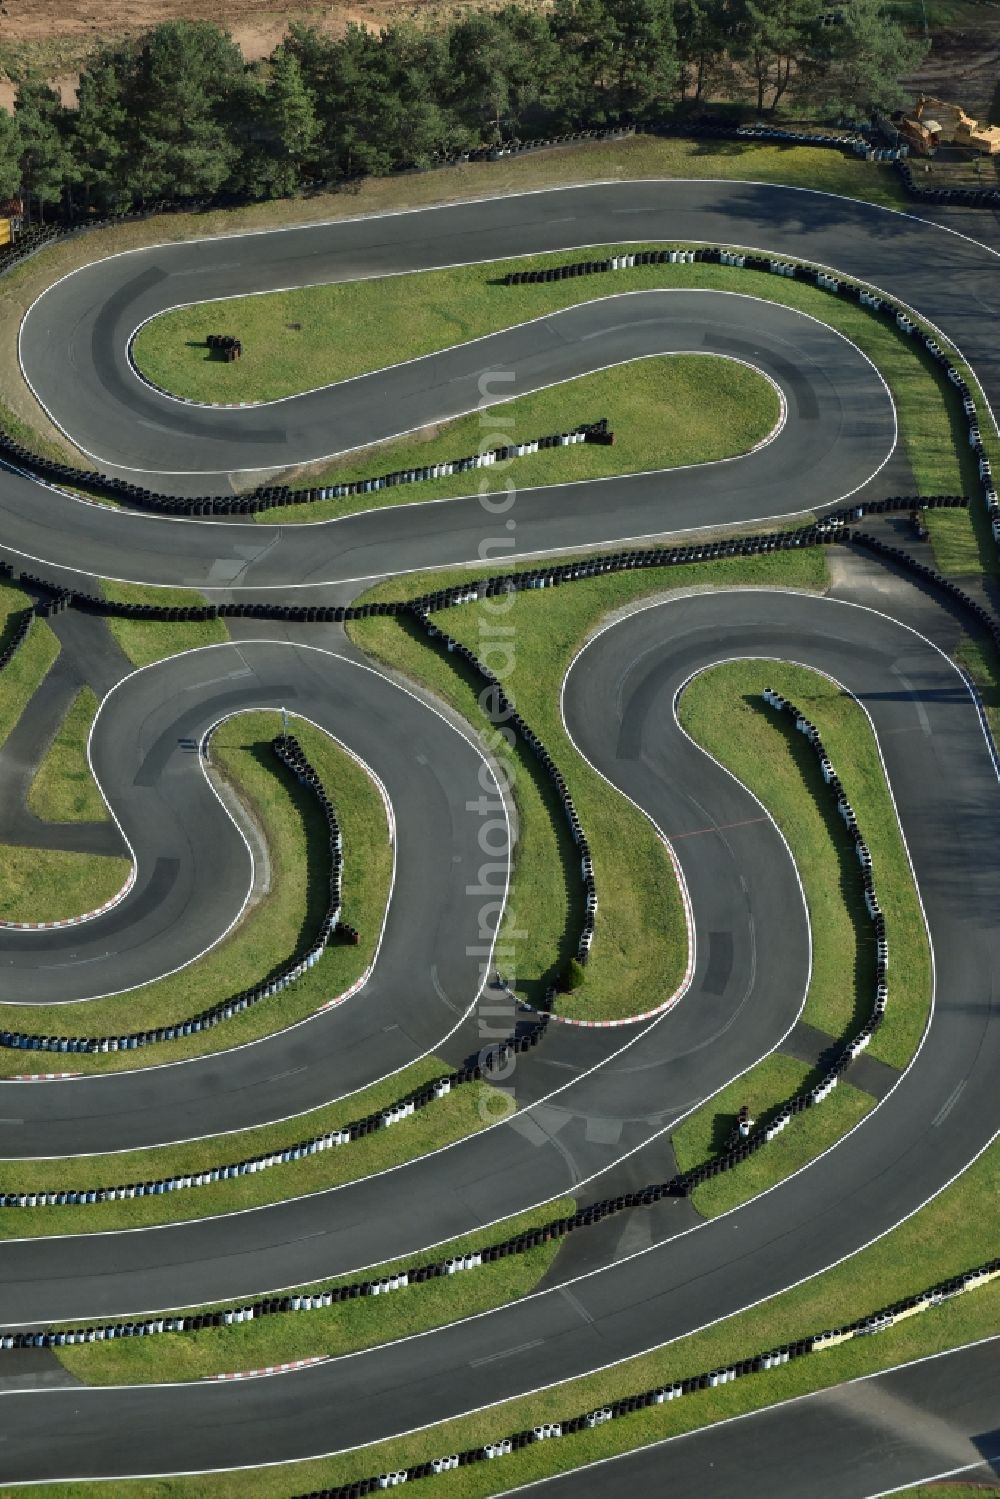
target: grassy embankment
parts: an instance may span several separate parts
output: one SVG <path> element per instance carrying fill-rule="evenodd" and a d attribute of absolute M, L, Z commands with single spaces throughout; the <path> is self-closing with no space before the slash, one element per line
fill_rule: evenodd
<path fill-rule="evenodd" d="M 53 822 L 87 822 L 109 820 L 108 810 L 94 780 L 87 758 L 87 741 L 99 705 L 91 687 L 84 687 L 76 694 L 50 747 L 40 763 L 28 793 L 27 806 L 40 819 Z"/>

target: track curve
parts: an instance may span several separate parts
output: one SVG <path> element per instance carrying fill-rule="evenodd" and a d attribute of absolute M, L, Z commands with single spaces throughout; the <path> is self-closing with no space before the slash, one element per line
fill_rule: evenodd
<path fill-rule="evenodd" d="M 692 351 L 739 357 L 768 376 L 782 392 L 789 417 L 769 445 L 745 457 L 691 468 L 521 490 L 509 512 L 516 521 L 518 553 L 543 551 L 801 512 L 841 502 L 875 476 L 891 455 L 896 441 L 895 413 L 887 389 L 875 369 L 848 340 L 805 314 L 735 293 L 651 291 L 604 298 L 478 341 L 299 399 L 321 408 L 311 421 L 321 443 L 341 448 L 360 446 L 477 408 L 484 371 L 516 370 L 516 383 L 503 382 L 499 396 L 523 393 L 637 357 Z M 365 578 L 395 571 L 473 561 L 481 558 L 497 524 L 475 493 L 455 500 L 397 505 L 303 526 L 177 520 L 102 508 L 5 477 L 0 493 L 6 547 L 76 571 L 106 572 L 112 555 L 115 572 L 128 579 L 211 588 L 284 588 Z M 304 442 L 294 400 L 265 410 L 282 428 L 282 462 Z M 256 409 L 243 413 L 201 412 L 202 421 L 224 422 L 235 417 L 259 430 L 263 415 Z M 147 451 L 160 451 L 160 442 L 133 410 L 126 429 L 144 434 Z M 198 437 L 178 437 L 182 450 L 198 453 Z M 58 519 L 59 532 L 41 532 Z"/>
<path fill-rule="evenodd" d="M 662 1239 L 641 1255 L 478 1319 L 275 1379 L 245 1385 L 4 1393 L 3 1481 L 135 1474 L 280 1461 L 363 1443 L 604 1365 L 708 1323 L 822 1269 L 895 1225 L 948 1183 L 992 1139 L 992 1092 L 1000 1043 L 991 976 L 999 954 L 991 923 L 1000 890 L 996 767 L 971 696 L 945 656 L 894 619 L 833 600 L 767 591 L 705 594 L 641 610 L 595 638 L 566 679 L 565 719 L 582 752 L 669 833 L 739 821 L 749 795 L 683 737 L 674 718 L 675 691 L 693 672 L 727 655 L 790 655 L 839 679 L 866 705 L 878 732 L 936 951 L 936 1005 L 924 1046 L 897 1086 L 851 1135 L 809 1167 L 734 1213 Z M 704 985 L 709 943 L 700 941 L 693 989 L 672 1013 L 619 1035 L 564 1031 L 525 1072 L 528 1110 L 516 1119 L 371 1181 L 241 1215 L 131 1234 L 0 1243 L 0 1323 L 52 1321 L 186 1305 L 318 1279 L 427 1246 L 581 1185 L 670 1128 L 681 1115 L 780 1042 L 802 1006 L 809 942 L 794 872 L 772 824 L 677 844 L 700 934 L 727 931 L 735 958 L 722 995 Z M 273 284 L 277 266 L 318 281 L 454 262 L 608 241 L 661 238 L 738 243 L 806 257 L 880 285 L 927 316 L 963 351 L 992 399 L 1000 393 L 1000 362 L 984 315 L 996 294 L 995 252 L 926 222 L 838 199 L 751 184 L 618 183 L 247 238 L 233 267 L 233 240 L 168 247 L 173 269 L 143 283 L 121 256 L 61 282 L 36 303 L 21 330 L 24 369 L 51 412 L 79 440 L 129 430 L 118 461 L 167 463 L 200 423 L 219 414 L 138 406 L 153 393 L 123 375 L 126 324 L 185 275 L 201 300 L 215 275 L 240 291 Z M 424 940 L 418 967 L 472 1004 L 480 973 L 458 950 L 465 880 L 456 865 L 445 914 L 423 871 L 436 833 L 421 822 L 413 756 L 390 742 L 410 731 L 426 737 L 427 799 L 464 859 L 473 847 L 461 789 L 482 763 L 472 745 L 431 722 L 425 705 L 387 708 L 385 680 L 346 661 L 321 667 L 300 648 L 264 642 L 228 647 L 236 676 L 209 681 L 202 652 L 151 669 L 131 709 L 109 720 L 108 789 L 131 785 L 148 758 L 154 784 L 168 785 L 178 694 L 194 690 L 191 725 L 219 710 L 287 700 L 290 678 L 306 714 L 359 749 L 366 713 L 385 715 L 359 751 L 397 791 L 400 875 L 377 976 L 359 1004 L 232 1054 L 148 1072 L 27 1089 L 22 1149 L 7 1155 L 106 1149 L 163 1141 L 179 1106 L 195 1135 L 273 1118 L 290 1094 L 278 1076 L 291 1060 L 306 1067 L 295 1092 L 325 1103 L 334 1064 L 339 1092 L 386 1068 L 385 1016 L 397 1026 L 400 1064 L 444 1035 L 441 1012 L 414 1004 L 409 923 L 417 912 Z M 475 558 L 484 527 L 459 501 L 390 510 L 297 530 L 155 520 L 83 505 L 3 473 L 0 512 L 3 549 L 71 570 L 222 589 L 296 587 Z M 636 298 L 614 298 L 575 314 L 579 338 L 571 356 L 500 334 L 494 347 L 550 373 L 572 367 L 584 340 L 626 319 L 621 349 L 662 342 L 677 321 L 733 333 L 733 309 L 762 369 L 770 357 L 795 419 L 768 451 L 792 494 L 794 462 L 825 454 L 799 482 L 797 509 L 836 502 L 845 474 L 863 483 L 892 448 L 892 405 L 848 344 L 767 303 L 703 293 L 666 293 L 652 318 Z M 700 471 L 525 492 L 518 501 L 518 551 L 558 549 L 769 514 L 770 471 L 750 458 Z M 138 955 L 164 941 L 154 902 L 142 937 L 141 883 L 119 911 Z M 434 356 L 467 393 L 478 355 Z M 588 1119 L 623 1125 L 614 1148 L 588 1141 Z M 229 854 L 218 865 L 231 906 L 246 883 Z M 189 903 L 205 873 L 196 853 L 180 878 Z M 637 1075 L 658 1100 L 655 1115 L 636 1113 Z M 144 741 L 142 690 L 163 701 Z M 227 426 L 225 473 L 248 438 Z M 39 1003 L 59 980 L 39 978 Z M 485 1339 L 499 1359 L 476 1357 Z M 216 932 L 226 900 L 211 905 Z"/>
<path fill-rule="evenodd" d="M 572 1300 L 553 1291 L 419 1338 L 420 1381 L 407 1381 L 415 1346 L 392 1345 L 251 1386 L 56 1392 L 6 1396 L 14 1435 L 4 1459 L 18 1478 L 37 1475 L 41 1413 L 58 1434 L 43 1445 L 48 1476 L 167 1472 L 177 1464 L 174 1433 L 184 1425 L 188 1466 L 269 1461 L 365 1442 L 585 1371 L 685 1333 L 816 1273 L 901 1221 L 950 1180 L 993 1137 L 992 1081 L 1000 1055 L 1000 1023 L 990 1000 L 998 939 L 985 918 L 999 892 L 997 773 L 972 700 L 956 670 L 940 652 L 893 620 L 835 600 L 756 591 L 701 595 L 642 610 L 596 637 L 567 680 L 567 715 L 571 731 L 599 766 L 670 830 L 692 796 L 713 806 L 719 769 L 684 739 L 674 720 L 674 693 L 692 672 L 724 656 L 785 656 L 794 637 L 796 660 L 835 674 L 866 705 L 878 732 L 934 943 L 937 1000 L 926 1042 L 899 1084 L 853 1133 L 806 1169 L 736 1211 L 574 1283 Z M 162 1293 L 170 1278 L 212 1300 L 226 1244 L 239 1244 L 239 1265 L 225 1266 L 223 1282 L 251 1289 L 255 1223 L 304 1210 L 287 1204 L 239 1219 L 120 1236 L 115 1242 L 118 1309 L 125 1310 L 134 1246 L 155 1240 L 158 1266 L 141 1272 Z M 507 1126 L 453 1147 L 433 1161 L 399 1169 L 394 1185 L 401 1189 L 411 1173 L 436 1199 L 436 1220 L 449 1236 L 477 1219 L 454 1214 L 464 1188 L 452 1173 L 472 1156 L 476 1182 L 524 1179 L 520 1206 L 536 1194 L 545 1152 Z M 85 1257 L 101 1243 L 76 1240 L 1 1246 L 6 1306 L 60 1308 L 71 1287 L 76 1309 L 106 1307 L 106 1275 L 87 1275 Z M 336 1230 L 315 1262 L 299 1234 L 280 1233 L 282 1261 L 299 1280 L 364 1260 L 365 1235 L 374 1227 L 383 1258 L 407 1244 L 390 1201 L 369 1183 L 337 1193 Z M 749 827 L 743 854 L 752 889 L 773 881 L 775 868 Z M 703 919 L 698 881 L 704 855 L 684 840 L 696 920 Z M 114 1453 L 97 1449 L 93 1432 L 127 1432 Z M 741 854 L 731 833 L 716 836 L 721 863 Z M 761 931 L 761 952 L 784 941 L 783 922 Z M 918 695 L 885 689 L 902 672 Z M 665 1035 L 671 1016 L 647 1028 L 646 1038 Z M 935 1117 L 951 1099 L 947 1130 L 935 1128 Z M 343 1210 L 352 1192 L 362 1199 L 360 1215 Z M 478 1360 L 485 1340 L 500 1359 Z M 950 857 L 940 857 L 946 827 Z"/>

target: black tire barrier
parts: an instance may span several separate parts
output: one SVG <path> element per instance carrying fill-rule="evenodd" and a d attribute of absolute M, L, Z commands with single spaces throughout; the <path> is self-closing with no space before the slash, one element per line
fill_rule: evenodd
<path fill-rule="evenodd" d="M 486 681 L 490 689 L 485 710 L 494 722 L 512 730 L 535 756 L 553 784 L 569 824 L 571 836 L 580 855 L 585 911 L 575 953 L 577 961 L 586 966 L 593 940 L 598 901 L 591 848 L 582 827 L 573 799 L 561 772 L 540 738 L 525 722 L 505 693 L 498 677 L 475 654 L 470 648 L 431 623 L 428 610 L 419 600 L 409 606 L 409 613 L 423 628 L 429 637 L 447 652 L 461 657 L 477 675 Z M 547 586 L 551 575 L 544 570 L 535 578 L 533 586 Z M 465 601 L 482 596 L 477 587 L 473 593 L 465 590 Z M 556 582 L 554 571 L 550 581 Z"/>
<path fill-rule="evenodd" d="M 32 572 L 15 572 L 10 564 L 0 561 L 0 578 L 16 582 L 44 596 L 36 608 L 41 615 L 71 608 L 104 617 L 126 618 L 141 622 L 200 622 L 217 619 L 241 618 L 307 622 L 336 622 L 409 613 L 416 607 L 429 613 L 502 592 L 555 586 L 607 573 L 693 564 L 829 543 L 844 537 L 839 533 L 846 523 L 868 516 L 905 511 L 968 507 L 967 496 L 909 496 L 867 501 L 833 512 L 806 526 L 783 532 L 743 534 L 694 545 L 600 553 L 562 564 L 478 579 L 411 599 L 391 600 L 372 604 L 332 606 L 238 602 L 184 606 L 127 603 L 69 588 Z"/>
<path fill-rule="evenodd" d="M 946 350 L 903 309 L 862 285 L 844 281 L 817 267 L 804 263 L 779 260 L 717 247 L 700 247 L 692 250 L 670 249 L 643 251 L 555 267 L 507 273 L 502 283 L 509 286 L 541 283 L 573 276 L 599 274 L 650 264 L 703 262 L 776 274 L 795 279 L 812 279 L 819 288 L 838 296 L 842 293 L 853 296 L 872 313 L 894 323 L 902 333 L 919 337 L 930 357 L 940 368 L 961 399 L 968 426 L 968 439 L 977 460 L 984 501 L 995 540 L 1000 542 L 1000 501 L 990 463 L 981 439 L 981 430 L 975 401 L 967 384 Z"/>
<path fill-rule="evenodd" d="M 0 652 L 0 670 L 8 666 L 28 638 L 36 613 L 45 614 L 45 610 L 26 609 L 17 618 L 12 632 L 6 644 Z"/>
<path fill-rule="evenodd" d="M 643 251 L 594 262 L 511 273 L 504 279 L 508 285 L 560 279 L 567 275 L 590 274 L 642 264 L 684 260 L 721 264 L 813 281 L 817 286 L 838 296 L 842 291 L 853 295 L 874 314 L 889 318 L 906 334 L 920 334 L 928 353 L 940 366 L 961 397 L 970 425 L 970 440 L 978 459 L 984 496 L 996 538 L 1000 541 L 1000 504 L 980 436 L 975 404 L 964 378 L 929 332 L 925 332 L 899 307 L 859 284 L 838 280 L 819 267 L 715 247 L 700 247 L 690 250 Z M 416 479 L 391 474 L 357 482 L 352 486 L 322 486 L 296 491 L 280 486 L 265 486 L 244 496 L 177 497 L 154 494 L 128 482 L 95 472 L 86 472 L 41 457 L 0 432 L 0 461 L 33 476 L 164 514 L 206 515 L 251 514 L 278 507 L 337 497 L 335 490 L 359 494 L 440 475 L 430 468 L 402 471 L 403 475 L 417 475 Z M 607 420 L 538 440 L 539 446 L 567 445 L 584 433 L 584 440 L 611 443 Z M 453 463 L 484 467 L 483 459 L 495 463 L 498 454 L 516 456 L 516 449 L 504 448 Z"/>
<path fill-rule="evenodd" d="M 207 346 L 212 353 L 217 355 L 227 362 L 231 362 L 241 359 L 243 350 L 241 340 L 232 335 L 218 334 L 209 334 L 205 341 Z"/>
<path fill-rule="evenodd" d="M 1000 651 L 1000 622 L 986 606 L 977 602 L 958 585 L 932 567 L 917 560 L 904 550 L 868 533 L 856 531 L 851 534 L 851 544 L 888 561 L 940 593 L 949 604 L 967 614 L 972 624 L 990 637 L 995 647 Z"/>
<path fill-rule="evenodd" d="M 38 455 L 0 432 L 0 459 L 36 478 L 146 511 L 172 516 L 235 515 L 258 514 L 274 509 L 378 492 L 402 485 L 409 485 L 485 468 L 544 450 L 583 443 L 610 444 L 615 439 L 606 417 L 565 431 L 463 457 L 402 470 L 350 482 L 293 489 L 286 486 L 262 486 L 243 495 L 189 497 L 152 492 L 125 480 L 95 471 L 85 471 Z M 242 351 L 241 341 L 228 335 L 210 334 L 206 340 L 211 350 L 225 360 L 239 359 Z"/>
<path fill-rule="evenodd" d="M 290 986 L 317 962 L 340 925 L 342 890 L 342 836 L 333 805 L 316 773 L 292 735 L 280 735 L 271 742 L 276 758 L 316 795 L 327 824 L 330 859 L 330 893 L 326 912 L 309 944 L 266 979 L 185 1020 L 150 1029 L 113 1036 L 89 1037 L 52 1036 L 0 1029 L 0 1047 L 30 1051 L 95 1054 L 139 1049 L 209 1030 Z M 0 1192 L 0 1207 L 26 1204 L 6 1202 Z"/>
<path fill-rule="evenodd" d="M 754 1130 L 746 1106 L 741 1109 L 733 1137 L 722 1152 L 686 1172 L 678 1173 L 667 1186 L 672 1195 L 687 1197 L 700 1184 L 734 1168 L 775 1139 L 798 1113 L 822 1103 L 837 1085 L 841 1076 L 866 1048 L 883 1022 L 888 998 L 888 969 L 889 957 L 884 918 L 877 899 L 871 857 L 851 805 L 815 726 L 788 700 L 768 687 L 761 694 L 765 703 L 778 712 L 788 713 L 817 756 L 823 781 L 851 838 L 858 856 L 865 906 L 876 948 L 875 985 L 868 1020 L 847 1039 L 835 1043 L 825 1056 L 826 1071 L 817 1083 L 781 1103 L 766 1126 Z"/>
<path fill-rule="evenodd" d="M 387 1474 L 376 1475 L 304 1494 L 298 1499 L 347 1499 L 485 1460 L 501 1458 L 535 1442 L 563 1438 L 639 1411 L 785 1365 L 794 1359 L 819 1353 L 855 1338 L 875 1336 L 892 1328 L 898 1320 L 936 1308 L 954 1297 L 975 1290 L 1000 1276 L 1000 1259 L 994 1259 L 904 1299 L 868 1313 L 843 1326 L 824 1329 L 733 1363 L 622 1397 L 605 1406 L 496 1438 L 489 1442 Z M 51 1329 L 0 1334 L 0 1350 L 55 1347 L 236 1325 L 273 1315 L 312 1310 L 359 1297 L 383 1294 L 434 1278 L 470 1269 L 558 1238 L 572 1230 L 601 1220 L 588 1209 L 548 1226 L 466 1255 L 407 1268 L 379 1280 L 263 1298 L 254 1302 L 180 1316 L 167 1316 L 62 1330 Z M 654 1202 L 653 1188 L 614 1200 L 633 1207 Z"/>
<path fill-rule="evenodd" d="M 170 1177 L 83 1188 L 66 1188 L 0 1193 L 0 1209 L 82 1206 L 105 1202 L 166 1195 L 176 1191 L 202 1187 L 275 1168 L 347 1144 L 383 1129 L 387 1129 L 449 1095 L 452 1090 L 504 1069 L 512 1053 L 536 1046 L 546 1032 L 548 1015 L 533 1016 L 510 1037 L 495 1044 L 484 1062 L 470 1063 L 449 1074 L 433 1079 L 371 1114 L 272 1151 L 235 1162 L 227 1162 Z M 116 1050 L 115 1046 L 97 1049 Z"/>

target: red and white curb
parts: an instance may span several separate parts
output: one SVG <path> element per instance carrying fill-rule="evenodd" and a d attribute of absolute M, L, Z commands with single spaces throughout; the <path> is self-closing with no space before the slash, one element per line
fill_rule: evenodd
<path fill-rule="evenodd" d="M 320 1014 L 340 1005 L 358 992 L 368 981 L 373 970 L 373 964 L 343 993 L 327 1001 L 316 1009 L 315 1014 Z"/>
<path fill-rule="evenodd" d="M 137 872 L 134 863 L 125 883 L 115 895 L 98 908 L 76 916 L 60 920 L 40 923 L 0 921 L 0 929 L 32 932 L 56 930 L 81 924 L 99 917 L 112 909 L 124 899 L 134 886 Z"/>
<path fill-rule="evenodd" d="M 276 1365 L 252 1370 L 217 1374 L 212 1376 L 208 1376 L 206 1382 L 233 1381 L 262 1377 L 283 1373 L 311 1366 L 329 1361 L 329 1355 L 319 1355 L 283 1363 Z"/>
<path fill-rule="evenodd" d="M 662 841 L 669 855 L 681 894 L 686 926 L 687 952 L 687 966 L 681 981 L 671 996 L 659 1005 L 645 1012 L 621 1019 L 589 1020 L 565 1016 L 552 1012 L 551 1019 L 564 1025 L 588 1028 L 617 1028 L 641 1023 L 654 1018 L 673 1008 L 686 992 L 693 978 L 695 949 L 694 942 L 694 925 L 689 896 L 676 855 L 670 842 L 661 836 Z"/>
<path fill-rule="evenodd" d="M 53 1073 L 15 1075 L 5 1080 L 9 1082 L 25 1082 L 59 1080 L 77 1077 L 81 1074 L 73 1072 L 51 1072 Z"/>

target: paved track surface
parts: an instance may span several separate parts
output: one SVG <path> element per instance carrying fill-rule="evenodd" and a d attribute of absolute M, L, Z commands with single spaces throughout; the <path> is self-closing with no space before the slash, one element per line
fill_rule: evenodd
<path fill-rule="evenodd" d="M 335 448 L 359 445 L 476 408 L 483 372 L 516 370 L 516 382 L 491 380 L 488 388 L 508 396 L 625 360 L 663 352 L 725 353 L 756 365 L 781 387 L 790 413 L 784 428 L 769 446 L 741 461 L 521 492 L 507 518 L 516 522 L 518 551 L 543 551 L 802 511 L 832 503 L 860 489 L 890 456 L 896 432 L 891 400 L 878 374 L 851 344 L 821 324 L 788 309 L 744 296 L 667 291 L 610 297 L 309 398 L 325 408 L 318 421 L 322 441 Z M 112 564 L 123 577 L 200 586 L 269 588 L 363 578 L 398 570 L 469 561 L 482 557 L 499 524 L 477 496 L 426 505 L 414 488 L 411 501 L 309 527 L 170 520 L 79 504 L 51 492 L 40 504 L 38 485 L 5 481 L 0 500 L 5 547 L 100 574 Z M 288 417 L 290 436 L 297 438 L 292 402 L 244 414 L 255 425 Z M 43 533 L 42 515 L 58 516 L 62 537 Z M 50 309 L 43 298 L 28 325 Z M 130 387 L 141 400 L 146 388 L 134 380 Z M 204 420 L 225 421 L 218 413 L 204 413 Z M 377 401 L 372 391 L 390 386 Z"/>
<path fill-rule="evenodd" d="M 579 1372 L 692 1329 L 782 1288 L 790 1279 L 814 1274 L 908 1215 L 965 1165 L 993 1134 L 991 1101 L 1000 1030 L 990 1008 L 997 939 L 989 915 L 1000 889 L 995 769 L 971 700 L 946 658 L 894 622 L 838 601 L 767 592 L 730 592 L 689 598 L 636 613 L 598 638 L 571 672 L 567 687 L 567 720 L 582 749 L 672 834 L 698 824 L 739 822 L 738 787 L 681 735 L 672 716 L 676 691 L 693 671 L 723 656 L 785 654 L 794 635 L 796 659 L 831 672 L 866 703 L 880 737 L 935 944 L 938 988 L 931 1033 L 908 1074 L 864 1124 L 813 1166 L 740 1210 L 574 1284 L 572 1297 L 558 1289 L 419 1340 L 420 1381 L 408 1379 L 415 1348 L 404 1342 L 249 1387 L 7 1395 L 15 1405 L 6 1461 L 20 1478 L 35 1472 L 42 1452 L 32 1401 L 52 1401 L 43 1455 L 47 1473 L 106 1474 L 166 1471 L 176 1463 L 176 1432 L 182 1422 L 188 1466 L 262 1461 L 379 1437 Z M 106 1276 L 106 1243 L 99 1239 L 3 1245 L 4 1321 L 137 1310 L 301 1280 L 400 1253 L 426 1240 L 432 1223 L 441 1238 L 572 1185 L 575 1171 L 558 1131 L 532 1130 L 525 1119 L 456 1146 L 439 1158 L 399 1169 L 389 1195 L 371 1182 L 230 1219 L 129 1235 L 114 1240 L 115 1278 Z M 761 840 L 768 823 L 677 843 L 699 917 L 709 887 L 738 942 L 732 881 L 778 893 L 776 874 L 788 861 Z M 635 1095 L 635 1070 L 653 1059 L 667 1025 L 659 1021 L 625 1057 L 567 1090 L 587 1117 L 606 1116 Z M 786 897 L 756 927 L 756 952 L 784 956 L 795 936 Z M 112 1429 L 126 1433 L 111 1451 L 98 1435 Z"/>
<path fill-rule="evenodd" d="M 658 1212 L 650 1249 L 561 1290 L 558 1271 L 536 1298 L 407 1342 L 248 1386 L 6 1393 L 0 1478 L 107 1476 L 283 1460 L 364 1442 L 569 1376 L 685 1333 L 818 1271 L 899 1222 L 959 1172 L 990 1139 L 1000 1038 L 993 995 L 1000 866 L 995 766 L 971 699 L 946 658 L 894 620 L 831 598 L 726 591 L 634 613 L 589 646 L 567 679 L 566 721 L 582 751 L 670 835 L 713 829 L 677 843 L 698 927 L 693 990 L 670 1015 L 620 1032 L 556 1032 L 519 1066 L 520 1117 L 379 1179 L 250 1213 L 148 1232 L 0 1244 L 0 1324 L 132 1313 L 271 1290 L 408 1253 L 593 1180 L 784 1039 L 799 1015 L 808 967 L 808 928 L 794 870 L 775 831 L 746 792 L 678 732 L 675 694 L 691 673 L 732 654 L 789 656 L 832 673 L 865 702 L 878 732 L 928 918 L 938 966 L 934 1019 L 917 1060 L 867 1120 L 831 1153 L 736 1214 L 692 1228 L 684 1210 Z M 380 962 L 368 989 L 342 1009 L 241 1051 L 145 1073 L 5 1090 L 20 1112 L 0 1137 L 7 1156 L 130 1147 L 265 1121 L 350 1091 L 430 1047 L 474 1049 L 479 971 L 460 936 L 475 920 L 466 875 L 479 861 L 467 791 L 482 766 L 476 750 L 422 704 L 350 659 L 283 643 L 243 642 L 152 667 L 116 688 L 99 719 L 94 764 L 139 859 L 137 891 L 114 914 L 70 935 L 2 947 L 2 998 L 66 999 L 107 990 L 192 958 L 238 910 L 250 880 L 248 855 L 179 740 L 196 737 L 221 713 L 287 701 L 360 752 L 390 788 L 398 825 L 399 872 Z M 133 379 L 123 362 L 126 333 L 185 283 L 200 299 L 224 276 L 230 290 L 365 274 L 609 239 L 665 237 L 758 245 L 817 259 L 877 282 L 941 324 L 992 388 L 1000 389 L 987 323 L 996 267 L 984 249 L 918 221 L 813 195 L 741 184 L 624 184 L 162 251 L 156 280 L 127 256 L 65 280 L 37 303 L 24 328 L 25 369 L 50 408 L 77 438 L 118 463 L 169 466 L 176 451 L 210 453 L 219 431 L 230 469 L 247 438 L 225 418 L 163 401 Z M 775 493 L 801 494 L 788 508 L 829 504 L 873 473 L 892 446 L 892 412 L 881 385 L 847 345 L 804 318 L 750 299 L 690 293 L 613 299 L 573 316 L 569 354 L 548 330 L 566 314 L 495 342 L 527 370 L 523 388 L 635 353 L 732 338 L 786 390 L 789 424 L 763 454 L 688 474 L 528 492 L 518 500 L 518 548 L 564 547 L 693 524 L 737 520 L 775 513 Z M 485 523 L 466 501 L 380 512 L 315 529 L 171 523 L 88 507 L 3 475 L 0 526 L 4 545 L 60 565 L 157 581 L 274 588 L 474 557 Z M 461 351 L 438 358 L 436 380 L 396 385 L 390 415 L 371 401 L 374 435 L 387 435 L 407 395 L 462 410 L 480 357 Z M 344 400 L 344 388 L 246 417 L 256 431 L 285 411 L 295 447 Z M 944 617 L 908 598 L 907 608 L 947 639 Z"/>
<path fill-rule="evenodd" d="M 950 1473 L 952 1483 L 981 1483 L 983 1499 L 1000 1491 L 1000 1351 L 995 1340 L 844 1385 L 615 1459 L 511 1491 L 538 1499 L 590 1499 L 667 1491 L 681 1499 L 711 1493 L 715 1499 L 767 1499 L 791 1491 L 790 1478 L 814 1499 L 870 1499 Z"/>

